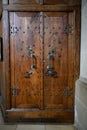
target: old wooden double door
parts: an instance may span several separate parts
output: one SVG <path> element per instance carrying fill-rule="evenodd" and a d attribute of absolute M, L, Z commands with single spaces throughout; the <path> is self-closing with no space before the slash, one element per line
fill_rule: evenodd
<path fill-rule="evenodd" d="M 38 109 L 39 111 L 44 110 L 54 110 L 56 109 L 61 110 L 72 109 L 73 107 L 73 100 L 74 84 L 73 80 L 74 70 L 74 57 L 73 42 L 74 42 L 72 38 L 74 35 L 74 16 L 73 12 L 9 12 L 10 24 L 10 55 L 11 89 L 11 108 Z"/>

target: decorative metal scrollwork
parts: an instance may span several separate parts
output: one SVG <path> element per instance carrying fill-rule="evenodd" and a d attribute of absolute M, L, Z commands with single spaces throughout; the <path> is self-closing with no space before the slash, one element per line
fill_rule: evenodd
<path fill-rule="evenodd" d="M 31 68 L 34 68 L 35 70 L 36 66 L 36 57 L 33 51 L 32 46 L 28 46 L 27 49 L 27 56 L 32 58 L 32 63 Z"/>
<path fill-rule="evenodd" d="M 31 71 L 27 72 L 26 73 L 24 76 L 26 78 L 28 78 L 34 73 Z"/>
<path fill-rule="evenodd" d="M 64 33 L 65 31 L 65 35 L 66 34 L 68 35 L 72 33 L 72 26 L 68 25 L 65 27 Z"/>
<path fill-rule="evenodd" d="M 53 46 L 51 50 L 48 54 L 47 59 L 49 59 L 49 65 L 47 66 L 47 70 L 45 74 L 47 75 L 45 76 L 49 76 L 56 77 L 57 76 L 57 72 L 53 70 L 53 63 L 56 52 L 56 48 L 54 47 Z"/>
<path fill-rule="evenodd" d="M 47 77 L 48 76 L 56 77 L 57 73 L 57 72 L 53 70 L 53 69 L 49 64 L 47 67 L 47 72 L 45 73 Z"/>

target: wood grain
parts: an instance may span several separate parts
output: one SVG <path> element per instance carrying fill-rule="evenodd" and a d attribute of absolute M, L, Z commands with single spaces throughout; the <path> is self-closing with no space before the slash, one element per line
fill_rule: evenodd
<path fill-rule="evenodd" d="M 25 5 L 15 4 L 17 5 L 13 4 L 15 5 L 10 4 L 8 5 L 3 5 L 3 9 L 5 10 L 12 11 L 16 10 L 14 11 L 73 11 L 73 9 L 80 9 L 80 6 L 79 6 L 73 5 L 75 6 L 71 5 L 70 6 L 66 5 L 53 5 L 55 6 L 51 5 Z"/>
<path fill-rule="evenodd" d="M 9 56 L 10 52 L 9 47 L 9 25 L 8 16 L 8 12 L 7 11 L 3 11 L 3 35 L 2 33 L 3 37 L 3 60 L 5 64 L 5 84 L 6 90 L 5 88 L 4 93 L 6 98 L 5 103 L 6 101 L 6 108 L 9 109 L 10 109 L 11 105 L 10 102 L 11 104 L 10 99 L 11 101 L 10 95 L 11 91 L 10 90 L 10 66 L 9 59 L 10 61 Z"/>
<path fill-rule="evenodd" d="M 2 108 L 4 115 L 5 121 L 17 121 L 25 119 L 34 118 L 47 118 L 56 119 L 57 117 L 57 122 L 62 123 L 73 123 L 74 119 L 74 102 L 75 80 L 79 77 L 80 51 L 80 0 L 75 1 L 73 0 L 68 1 L 68 0 L 59 1 L 55 0 L 54 1 L 50 0 L 44 0 L 43 5 L 40 5 L 40 1 L 36 0 L 31 1 L 25 0 L 26 1 L 18 0 L 9 0 L 9 3 L 7 0 L 3 0 L 3 41 L 4 67 L 4 71 L 2 72 L 4 76 L 2 81 L 2 85 L 4 83 L 4 87 L 2 86 L 2 94 L 3 99 Z M 57 75 L 55 77 L 47 75 L 48 68 L 46 67 L 52 63 L 52 71 L 56 71 Z M 14 88 L 18 89 L 17 95 L 12 95 L 12 91 Z M 50 53 L 54 53 L 54 57 L 51 61 L 48 57 Z M 66 87 L 70 89 L 70 95 L 67 95 Z M 36 66 L 35 69 L 31 67 L 33 61 Z M 69 26 L 70 28 L 69 33 L 65 31 Z M 27 72 L 32 72 L 32 75 L 27 75 Z M 28 52 L 28 48 L 32 48 L 32 51 Z M 34 60 L 32 59 L 31 54 L 35 56 Z M 55 52 L 51 52 L 54 47 Z"/>
<path fill-rule="evenodd" d="M 71 5 L 80 5 L 80 2 L 82 1 L 78 0 L 61 0 L 63 1 L 59 0 L 53 0 L 55 1 L 51 0 L 44 0 L 44 4 L 49 4 L 47 5 L 51 4 L 53 5 L 57 4 L 55 5 L 59 4 L 63 4 L 64 6 L 64 4 Z"/>

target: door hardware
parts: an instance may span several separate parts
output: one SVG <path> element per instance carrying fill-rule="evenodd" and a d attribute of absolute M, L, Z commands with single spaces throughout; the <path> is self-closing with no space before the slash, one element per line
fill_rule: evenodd
<path fill-rule="evenodd" d="M 50 60 L 54 58 L 56 53 L 56 48 L 54 47 L 52 47 L 48 54 L 47 58 Z"/>
<path fill-rule="evenodd" d="M 53 70 L 54 69 L 49 66 L 47 66 L 47 70 L 46 74 L 45 72 L 46 76 L 50 76 L 55 77 L 57 76 L 57 72 Z"/>
<path fill-rule="evenodd" d="M 49 51 L 47 58 L 48 60 L 49 58 L 49 65 L 47 67 L 47 72 L 45 74 L 48 76 L 56 77 L 57 73 L 57 72 L 53 70 L 53 63 L 56 52 L 56 48 L 54 46 L 53 48 L 52 46 L 51 51 Z"/>
<path fill-rule="evenodd" d="M 32 59 L 32 63 L 31 68 L 35 69 L 36 67 L 36 63 L 35 65 L 36 58 L 35 54 L 31 54 Z"/>
<path fill-rule="evenodd" d="M 31 71 L 27 72 L 26 72 L 25 76 L 23 77 L 28 78 L 34 73 Z"/>
<path fill-rule="evenodd" d="M 31 57 L 32 51 L 32 46 L 30 44 L 29 47 L 28 45 L 26 49 L 27 51 L 27 56 L 30 57 Z"/>
<path fill-rule="evenodd" d="M 17 96 L 19 91 L 20 91 L 20 88 L 18 88 L 14 87 L 13 89 L 12 87 L 12 94 L 15 98 Z"/>
<path fill-rule="evenodd" d="M 20 30 L 19 29 L 17 26 L 13 25 L 10 27 L 10 34 L 14 34 L 12 35 L 18 34 L 16 33 Z"/>
<path fill-rule="evenodd" d="M 54 58 L 54 54 L 53 53 L 49 53 L 47 57 L 49 60 L 53 59 Z"/>
<path fill-rule="evenodd" d="M 52 67 L 53 66 L 49 65 L 48 64 L 47 69 L 52 69 Z"/>
<path fill-rule="evenodd" d="M 66 34 L 68 35 L 72 33 L 72 26 L 68 25 L 65 27 L 64 33 L 65 31 L 65 35 Z"/>
<path fill-rule="evenodd" d="M 32 63 L 31 68 L 35 69 L 36 67 L 36 63 L 35 65 L 36 59 L 36 57 L 34 53 L 31 45 L 30 44 L 27 48 L 27 56 L 32 58 Z"/>

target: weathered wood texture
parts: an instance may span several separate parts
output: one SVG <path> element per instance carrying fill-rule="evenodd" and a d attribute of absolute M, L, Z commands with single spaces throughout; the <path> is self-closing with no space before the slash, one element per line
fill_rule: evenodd
<path fill-rule="evenodd" d="M 9 0 L 10 4 L 3 6 L 3 47 L 5 67 L 4 70 L 5 70 L 4 74 L 5 82 L 4 86 L 2 89 L 4 98 L 2 108 L 5 113 L 3 117 L 6 117 L 6 121 L 16 121 L 24 119 L 35 118 L 53 118 L 51 119 L 59 118 L 56 120 L 60 123 L 73 123 L 74 119 L 73 109 L 74 107 L 74 91 L 75 81 L 79 75 L 79 67 L 80 35 L 80 5 L 80 1 L 78 0 L 74 4 L 72 0 L 67 3 L 68 1 L 66 0 L 62 3 L 55 0 L 55 2 L 47 0 L 41 2 L 47 5 L 40 5 L 40 1 L 35 0 L 31 1 L 26 0 L 25 2 L 18 0 Z M 62 4 L 61 6 L 54 4 Z M 29 3 L 32 5 L 25 5 Z M 4 110 L 6 105 L 6 111 Z"/>
<path fill-rule="evenodd" d="M 8 111 L 7 109 L 5 116 L 5 121 L 10 122 L 10 121 L 14 122 L 18 121 L 16 122 L 23 122 L 23 121 L 28 123 L 29 121 L 33 123 L 33 121 L 37 123 L 38 122 L 47 123 L 45 122 L 49 123 L 53 123 L 51 122 L 56 123 L 60 123 L 60 124 L 65 122 L 66 123 L 71 124 L 69 123 L 73 123 L 74 117 L 74 113 L 71 111 L 64 111 L 60 110 L 62 111 L 57 110 L 59 111 L 56 110 L 52 112 L 53 111 L 49 109 L 49 110 L 44 111 L 43 109 L 43 111 L 35 110 L 37 111 L 33 110 L 35 111 L 21 110 L 20 109 L 18 110 L 13 111 L 15 110 Z"/>
<path fill-rule="evenodd" d="M 40 5 L 24 5 L 16 4 L 18 5 L 13 4 L 15 5 L 3 5 L 3 9 L 5 10 L 12 11 L 16 10 L 14 11 L 22 11 L 20 12 L 25 11 L 45 11 L 43 12 L 48 11 L 54 11 L 52 12 L 61 11 L 69 11 L 67 12 L 72 11 L 74 10 L 72 9 L 80 9 L 80 6 L 76 6 L 70 5 L 71 6 L 63 5 L 65 6 L 59 5 L 61 6 L 57 5 L 52 6 L 54 5 L 42 5 L 44 6 Z"/>
<path fill-rule="evenodd" d="M 2 60 L 0 63 L 0 80 L 1 94 L 2 97 L 0 98 L 3 99 L 2 102 L 4 108 L 6 108 L 5 100 L 6 98 L 5 94 L 6 90 L 5 81 L 5 64 Z M 1 104 L 0 103 L 0 105 L 1 105 Z"/>
<path fill-rule="evenodd" d="M 63 1 L 57 0 L 52 1 L 54 0 L 24 0 L 26 1 L 22 0 L 9 0 L 9 4 L 42 4 L 53 5 L 57 4 L 56 5 L 58 4 L 67 5 L 65 4 L 70 5 L 80 5 L 80 0 L 61 0 Z M 5 0 L 4 0 L 5 2 L 7 1 Z"/>
<path fill-rule="evenodd" d="M 56 4 L 60 4 L 65 5 L 63 4 L 70 5 L 80 5 L 80 0 L 53 0 L 55 1 L 51 0 L 44 0 L 44 4 L 52 4 L 52 5 Z"/>

